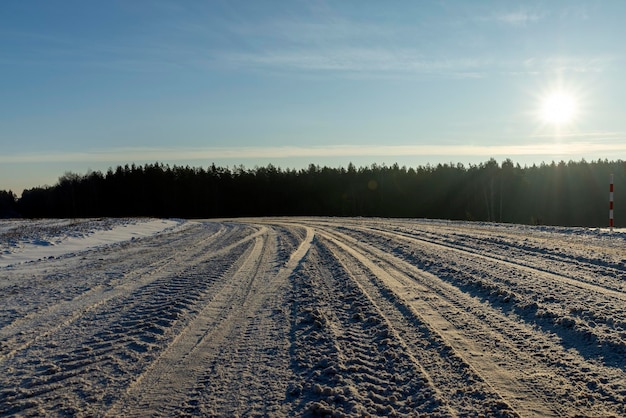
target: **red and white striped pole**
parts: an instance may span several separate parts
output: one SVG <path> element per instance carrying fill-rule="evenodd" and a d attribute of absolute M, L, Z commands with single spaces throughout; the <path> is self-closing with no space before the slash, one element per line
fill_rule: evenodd
<path fill-rule="evenodd" d="M 614 176 L 612 173 L 610 176 L 610 184 L 609 205 L 609 220 L 610 232 L 613 232 L 614 224 Z"/>

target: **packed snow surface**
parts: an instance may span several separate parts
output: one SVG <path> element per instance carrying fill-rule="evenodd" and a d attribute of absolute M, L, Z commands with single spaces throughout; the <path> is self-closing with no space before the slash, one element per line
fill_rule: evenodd
<path fill-rule="evenodd" d="M 196 221 L 135 219 L 0 221 L 0 416 L 273 416 L 574 417 L 626 417 L 626 234 L 622 231 L 415 220 L 351 218 L 270 218 Z"/>

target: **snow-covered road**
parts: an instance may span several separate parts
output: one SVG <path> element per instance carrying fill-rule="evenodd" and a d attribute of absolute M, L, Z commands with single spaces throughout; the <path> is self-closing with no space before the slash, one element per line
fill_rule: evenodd
<path fill-rule="evenodd" d="M 291 416 L 314 415 L 355 416 L 626 416 L 626 234 L 595 230 L 410 220 L 336 218 L 279 218 L 187 222 L 154 220 L 2 221 L 0 232 L 0 416 Z"/>

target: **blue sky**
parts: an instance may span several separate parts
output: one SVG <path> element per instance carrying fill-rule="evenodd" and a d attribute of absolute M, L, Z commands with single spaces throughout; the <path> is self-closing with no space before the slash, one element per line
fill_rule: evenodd
<path fill-rule="evenodd" d="M 65 171 L 84 173 L 132 163 L 160 162 L 196 166 L 273 165 L 294 168 L 306 167 L 310 163 L 332 166 L 390 164 L 413 166 L 446 162 L 476 163 L 509 158 L 521 165 L 562 160 L 626 159 L 626 82 L 624 78 L 626 1 L 304 1 L 40 0 L 4 0 L 0 6 L 0 189 L 15 191 L 56 182 Z M 541 102 L 554 90 L 566 91 L 576 100 L 577 113 L 570 123 L 558 126 L 541 119 Z"/>

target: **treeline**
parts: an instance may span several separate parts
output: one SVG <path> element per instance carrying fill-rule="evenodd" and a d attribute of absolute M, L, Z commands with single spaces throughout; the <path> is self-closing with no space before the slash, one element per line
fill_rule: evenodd
<path fill-rule="evenodd" d="M 54 186 L 25 189 L 19 199 L 11 192 L 0 191 L 0 215 L 31 217 L 131 217 L 136 216 L 202 218 L 256 216 L 357 216 L 412 217 L 573 226 L 606 226 L 608 222 L 608 184 L 610 174 L 614 174 L 616 187 L 615 201 L 617 226 L 626 212 L 626 163 L 622 161 L 564 162 L 521 167 L 508 159 L 500 163 L 493 159 L 477 165 L 443 164 L 413 168 L 379 165 L 357 168 L 351 164 L 346 168 L 333 168 L 310 165 L 306 170 L 282 169 L 270 165 L 253 169 L 216 167 L 200 168 L 155 164 L 119 166 L 104 173 L 96 171 L 83 175 L 67 172 Z"/>

